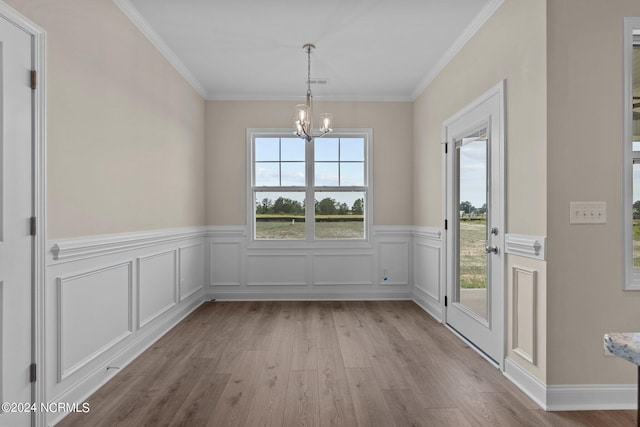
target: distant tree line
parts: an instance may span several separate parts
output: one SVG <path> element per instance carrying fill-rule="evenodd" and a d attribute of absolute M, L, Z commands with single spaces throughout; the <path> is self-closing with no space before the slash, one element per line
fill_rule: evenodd
<path fill-rule="evenodd" d="M 470 202 L 468 201 L 464 201 L 460 203 L 460 212 L 464 214 L 465 215 L 475 215 L 482 216 L 486 214 L 487 212 L 487 207 L 486 203 L 481 206 L 483 207 L 477 208 Z"/>
<path fill-rule="evenodd" d="M 276 214 L 301 215 L 305 215 L 305 203 L 294 200 L 284 197 L 280 197 L 273 201 L 269 198 L 265 198 L 260 202 L 256 202 L 256 214 Z M 328 197 L 319 201 L 315 199 L 315 213 L 319 215 L 364 215 L 364 198 L 356 199 L 350 208 L 346 203 L 340 203 L 332 198 Z"/>

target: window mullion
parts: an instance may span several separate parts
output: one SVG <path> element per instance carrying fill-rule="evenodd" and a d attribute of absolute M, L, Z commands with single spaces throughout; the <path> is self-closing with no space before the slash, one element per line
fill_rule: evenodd
<path fill-rule="evenodd" d="M 314 148 L 315 140 L 305 143 L 306 188 L 305 205 L 306 203 L 305 218 L 306 226 L 305 228 L 307 241 L 313 241 L 315 232 L 315 193 L 314 189 L 315 179 L 314 156 Z"/>

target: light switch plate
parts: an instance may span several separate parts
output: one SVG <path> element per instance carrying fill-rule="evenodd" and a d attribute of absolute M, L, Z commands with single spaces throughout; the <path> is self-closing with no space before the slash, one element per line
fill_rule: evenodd
<path fill-rule="evenodd" d="M 606 224 L 606 202 L 570 202 L 570 224 Z"/>

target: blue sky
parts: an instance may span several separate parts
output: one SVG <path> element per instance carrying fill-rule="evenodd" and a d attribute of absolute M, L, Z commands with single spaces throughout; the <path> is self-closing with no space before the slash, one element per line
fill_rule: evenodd
<path fill-rule="evenodd" d="M 289 138 L 256 138 L 255 151 L 255 186 L 305 186 L 305 140 L 295 137 Z M 326 137 L 316 139 L 314 148 L 315 166 L 315 186 L 364 186 L 364 138 L 336 138 Z M 356 199 L 364 196 L 362 192 L 345 193 L 341 192 L 321 192 L 316 198 L 320 200 L 326 197 L 330 197 L 351 206 Z M 274 200 L 281 196 L 302 202 L 304 198 L 304 192 L 298 193 L 261 193 L 256 196 L 261 201 L 265 196 Z"/>
<path fill-rule="evenodd" d="M 468 201 L 477 208 L 482 207 L 486 202 L 486 141 L 478 140 L 473 142 L 468 143 L 460 148 L 460 202 Z"/>

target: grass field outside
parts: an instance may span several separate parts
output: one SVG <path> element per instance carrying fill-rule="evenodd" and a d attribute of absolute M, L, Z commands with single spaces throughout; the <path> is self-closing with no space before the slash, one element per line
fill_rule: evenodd
<path fill-rule="evenodd" d="M 633 263 L 635 268 L 640 268 L 640 220 L 634 220 L 633 223 Z"/>
<path fill-rule="evenodd" d="M 256 239 L 275 240 L 304 240 L 306 231 L 305 227 L 304 216 L 286 215 L 256 215 Z M 316 239 L 364 239 L 364 222 L 362 216 L 354 215 L 316 215 L 315 232 Z"/>
<path fill-rule="evenodd" d="M 460 283 L 460 287 L 470 289 L 486 288 L 486 278 L 487 260 L 485 248 L 486 242 L 486 225 L 485 221 L 466 221 L 462 220 L 460 223 L 460 263 L 459 267 Z"/>

